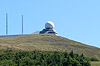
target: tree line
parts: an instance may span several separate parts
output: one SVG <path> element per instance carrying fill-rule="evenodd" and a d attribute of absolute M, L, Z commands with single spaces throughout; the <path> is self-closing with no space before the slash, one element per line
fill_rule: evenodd
<path fill-rule="evenodd" d="M 67 53 L 69 52 L 64 52 L 50 51 L 17 51 L 13 50 L 15 51 L 11 50 L 1 50 L 0 53 L 0 66 L 91 66 L 90 62 L 90 58 L 86 57 L 82 54 L 81 55 L 73 53 L 74 52 Z"/>

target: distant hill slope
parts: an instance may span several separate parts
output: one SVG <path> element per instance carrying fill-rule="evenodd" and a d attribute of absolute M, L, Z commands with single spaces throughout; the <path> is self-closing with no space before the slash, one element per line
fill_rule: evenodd
<path fill-rule="evenodd" d="M 96 57 L 100 58 L 100 48 L 98 48 L 91 46 L 86 45 L 72 40 L 58 36 L 50 35 L 22 35 L 24 36 L 9 37 L 0 38 L 0 49 L 7 49 L 9 48 L 15 50 L 24 50 L 28 51 L 33 50 L 48 51 L 65 51 L 69 52 L 70 51 L 74 51 L 75 53 L 82 54 L 82 52 L 85 56 L 92 57 Z"/>

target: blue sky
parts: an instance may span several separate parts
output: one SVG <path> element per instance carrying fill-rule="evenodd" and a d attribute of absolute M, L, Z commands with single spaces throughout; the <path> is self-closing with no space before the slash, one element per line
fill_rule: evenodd
<path fill-rule="evenodd" d="M 46 22 L 49 21 L 53 21 L 55 25 L 55 28 L 59 35 L 76 41 L 84 43 L 88 45 L 95 46 L 100 48 L 100 0 L 0 0 L 0 35 L 5 35 L 5 14 L 8 13 L 9 29 L 9 35 L 16 34 L 21 34 L 21 16 L 23 13 L 24 17 L 24 34 L 30 34 L 36 31 L 41 30 L 43 29 Z"/>

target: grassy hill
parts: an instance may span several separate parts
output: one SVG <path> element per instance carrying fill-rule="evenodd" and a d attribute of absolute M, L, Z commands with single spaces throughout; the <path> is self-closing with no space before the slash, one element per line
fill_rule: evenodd
<path fill-rule="evenodd" d="M 91 66 L 100 66 L 100 60 L 99 62 L 97 61 L 98 62 L 95 61 L 93 62 L 91 62 Z"/>
<path fill-rule="evenodd" d="M 30 51 L 34 50 L 45 51 L 68 51 L 66 52 L 74 51 L 75 53 L 82 54 L 82 52 L 85 56 L 92 57 L 100 58 L 100 48 L 98 48 L 91 46 L 86 45 L 72 40 L 58 36 L 50 35 L 22 35 L 24 36 L 9 37 L 0 38 L 0 49 L 6 49 L 21 50 Z"/>

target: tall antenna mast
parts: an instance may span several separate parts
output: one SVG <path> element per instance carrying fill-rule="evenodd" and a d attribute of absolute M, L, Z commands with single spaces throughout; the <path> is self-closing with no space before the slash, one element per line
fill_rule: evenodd
<path fill-rule="evenodd" d="M 23 14 L 22 16 L 22 36 L 23 34 Z"/>
<path fill-rule="evenodd" d="M 6 35 L 8 35 L 8 13 L 6 13 Z"/>

